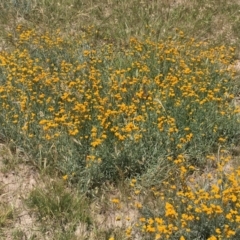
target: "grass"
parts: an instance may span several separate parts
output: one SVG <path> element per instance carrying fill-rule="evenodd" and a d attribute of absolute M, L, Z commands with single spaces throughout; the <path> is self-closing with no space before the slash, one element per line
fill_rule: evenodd
<path fill-rule="evenodd" d="M 14 217 L 14 212 L 13 207 L 6 203 L 1 203 L 0 208 L 0 224 L 1 228 L 4 227 L 8 226 L 10 224 Z"/>
<path fill-rule="evenodd" d="M 168 1 L 77 1 L 73 0 L 63 1 L 0 1 L 0 10 L 4 13 L 0 16 L 1 42 L 0 63 L 0 109 L 1 141 L 11 150 L 5 160 L 5 171 L 18 166 L 13 159 L 20 148 L 21 154 L 46 174 L 54 176 L 54 180 L 32 190 L 26 202 L 28 210 L 36 215 L 42 237 L 49 233 L 53 239 L 80 239 L 76 232 L 80 225 L 84 228 L 81 238 L 87 239 L 239 239 L 239 168 L 238 159 L 239 137 L 239 104 L 235 101 L 239 90 L 239 73 L 235 67 L 239 60 L 239 14 L 240 6 L 237 1 Z M 121 213 L 134 212 L 135 218 L 122 220 Z M 14 233 L 19 236 L 25 232 L 20 230 Z M 98 218 L 106 221 L 101 225 Z"/>
<path fill-rule="evenodd" d="M 10 28 L 15 29 L 19 22 L 24 22 L 31 26 L 37 26 L 41 29 L 47 29 L 49 30 L 59 28 L 63 29 L 65 33 L 76 36 L 86 31 L 83 23 L 88 23 L 89 26 L 96 26 L 97 30 L 93 31 L 94 39 L 101 43 L 106 37 L 110 41 L 116 41 L 124 44 L 124 42 L 134 35 L 139 37 L 148 36 L 154 39 L 162 38 L 172 34 L 176 26 L 193 37 L 201 39 L 209 39 L 220 42 L 231 40 L 235 44 L 239 36 L 238 25 L 239 27 L 238 1 L 232 1 L 228 3 L 224 1 L 212 1 L 191 1 L 191 3 L 183 1 L 153 1 L 149 2 L 129 1 L 123 0 L 115 2 L 111 1 L 80 1 L 71 0 L 65 1 L 45 1 L 45 0 L 29 2 L 23 0 L 19 1 L 9 1 L 8 3 L 1 1 L 1 9 L 3 13 L 1 19 L 2 25 L 2 29 Z"/>
<path fill-rule="evenodd" d="M 10 226 L 14 220 L 15 215 L 15 211 L 14 207 L 10 204 L 6 202 L 1 199 L 0 208 L 0 237 L 2 234 L 2 228 L 6 228 Z M 1 196 L 4 195 L 4 186 L 1 182 L 0 187 L 0 194 Z"/>
<path fill-rule="evenodd" d="M 31 192 L 27 201 L 28 206 L 33 209 L 37 214 L 39 221 L 43 221 L 47 229 L 42 229 L 42 231 L 51 233 L 53 239 L 72 239 L 77 225 L 81 222 L 81 223 L 85 223 L 87 228 L 91 223 L 91 219 L 89 215 L 89 207 L 87 202 L 85 198 L 75 192 L 73 193 L 69 192 L 66 188 L 63 183 L 53 182 L 43 188 L 36 188 Z M 55 234 L 59 237 L 61 234 L 61 238 L 55 238 Z"/>

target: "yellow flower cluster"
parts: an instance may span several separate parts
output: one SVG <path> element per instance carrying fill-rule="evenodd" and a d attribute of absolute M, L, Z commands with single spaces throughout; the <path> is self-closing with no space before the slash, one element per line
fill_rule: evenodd
<path fill-rule="evenodd" d="M 217 162 L 218 167 L 206 176 L 202 175 L 201 178 L 204 178 L 204 182 L 200 182 L 200 177 L 193 175 L 190 180 L 186 175 L 184 182 L 186 184 L 179 184 L 178 178 L 175 178 L 175 186 L 168 182 L 164 182 L 163 186 L 158 186 L 159 191 L 154 187 L 152 190 L 155 196 L 160 196 L 158 201 L 154 204 L 153 214 L 157 217 L 151 218 L 140 217 L 139 222 L 143 232 L 151 235 L 158 239 L 196 239 L 199 237 L 209 240 L 218 239 L 238 239 L 240 235 L 240 167 L 237 168 L 231 167 L 226 171 L 226 167 L 232 164 L 231 157 L 226 154 L 218 159 L 214 155 L 208 157 Z"/>
<path fill-rule="evenodd" d="M 65 40 L 59 31 L 52 35 L 48 33 L 41 34 L 32 29 L 25 29 L 22 25 L 16 29 L 15 46 L 11 51 L 1 51 L 0 56 L 0 91 L 1 125 L 9 135 L 16 138 L 24 147 L 30 146 L 38 152 L 38 157 L 49 157 L 62 161 L 70 166 L 71 171 L 73 166 L 89 167 L 91 162 L 108 166 L 107 175 L 115 176 L 122 171 L 127 174 L 132 171 L 140 171 L 146 167 L 141 155 L 147 156 L 145 161 L 151 158 L 152 152 L 156 152 L 154 161 L 161 155 L 175 157 L 183 152 L 195 150 L 196 146 L 200 147 L 199 151 L 203 151 L 215 141 L 224 145 L 235 133 L 235 129 L 226 121 L 234 121 L 237 113 L 229 107 L 229 103 L 233 97 L 230 87 L 234 70 L 229 68 L 235 49 L 222 46 L 218 47 L 209 47 L 206 42 L 198 42 L 193 39 L 184 39 L 182 34 L 164 41 L 152 42 L 149 38 L 141 42 L 135 38 L 131 38 L 128 47 L 116 50 L 112 44 L 107 44 L 95 47 L 88 41 L 86 36 L 79 40 Z M 39 152 L 39 145 L 43 146 Z"/>

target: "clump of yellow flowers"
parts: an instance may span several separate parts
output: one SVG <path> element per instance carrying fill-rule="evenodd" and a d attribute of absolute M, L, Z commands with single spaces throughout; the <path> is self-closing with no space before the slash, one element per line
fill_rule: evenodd
<path fill-rule="evenodd" d="M 145 201 L 145 211 L 141 211 L 137 226 L 142 235 L 151 239 L 179 239 L 183 240 L 198 239 L 214 240 L 221 239 L 240 239 L 240 167 L 236 167 L 233 163 L 232 157 L 223 149 L 220 157 L 209 155 L 208 157 L 213 162 L 215 167 L 208 172 L 196 175 L 183 173 L 184 177 L 183 181 L 179 181 L 179 176 L 172 177 L 171 181 L 166 181 L 159 185 L 151 188 L 150 191 L 155 196 L 150 203 Z"/>
<path fill-rule="evenodd" d="M 162 41 L 154 42 L 149 39 L 140 41 L 133 37 L 125 47 L 116 47 L 111 43 L 91 44 L 91 30 L 77 39 L 62 38 L 60 30 L 52 34 L 47 32 L 43 33 L 19 25 L 13 35 L 8 36 L 14 44 L 9 50 L 0 52 L 0 117 L 1 131 L 31 154 L 39 165 L 56 164 L 67 176 L 74 172 L 74 178 L 87 188 L 106 180 L 113 181 L 133 175 L 147 173 L 154 170 L 166 168 L 184 171 L 183 159 L 177 156 L 188 154 L 188 161 L 194 161 L 197 168 L 201 167 L 203 156 L 219 145 L 227 144 L 236 138 L 237 116 L 239 110 L 230 104 L 234 96 L 232 89 L 235 69 L 229 67 L 233 60 L 234 48 L 222 46 L 212 47 L 206 42 L 199 42 L 192 38 L 185 38 L 182 32 Z M 165 176 L 168 171 L 162 174 L 158 174 L 159 180 Z"/>

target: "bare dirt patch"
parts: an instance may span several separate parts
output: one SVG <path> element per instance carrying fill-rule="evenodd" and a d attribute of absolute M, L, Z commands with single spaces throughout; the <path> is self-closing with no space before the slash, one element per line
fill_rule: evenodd
<path fill-rule="evenodd" d="M 0 236 L 6 239 L 18 239 L 21 235 L 21 239 L 29 239 L 34 236 L 37 229 L 37 224 L 35 219 L 33 215 L 29 212 L 24 203 L 30 191 L 36 186 L 39 176 L 35 168 L 26 164 L 22 163 L 11 169 L 6 169 L 4 162 L 7 157 L 9 161 L 13 161 L 13 157 L 10 152 L 5 145 L 1 144 L 0 147 L 1 152 L 0 159 L 0 184 L 1 188 L 0 199 L 0 205 L 7 207 L 12 210 L 12 214 L 7 216 L 0 229 Z M 4 212 L 1 213 L 4 215 Z"/>

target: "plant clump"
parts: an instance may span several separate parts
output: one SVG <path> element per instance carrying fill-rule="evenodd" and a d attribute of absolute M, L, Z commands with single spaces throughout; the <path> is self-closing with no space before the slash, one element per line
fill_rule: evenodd
<path fill-rule="evenodd" d="M 143 203 L 139 209 L 140 215 L 138 222 L 135 225 L 132 232 L 132 236 L 140 231 L 144 239 L 201 239 L 211 240 L 222 239 L 239 239 L 240 235 L 240 229 L 239 225 L 240 219 L 240 201 L 240 168 L 235 166 L 232 161 L 232 157 L 228 154 L 226 150 L 221 150 L 221 155 L 219 158 L 213 155 L 209 155 L 208 159 L 216 164 L 216 168 L 199 176 L 195 174 L 188 175 L 185 170 L 181 169 L 180 174 L 184 178 L 172 177 L 171 181 L 164 181 L 163 183 L 153 187 L 146 192 L 142 191 L 140 194 Z M 135 193 L 141 187 L 141 182 L 135 183 L 130 185 Z M 150 195 L 152 201 L 148 201 Z"/>
<path fill-rule="evenodd" d="M 13 44 L 12 49 L 0 52 L 0 107 L 2 111 L 0 116 L 1 134 L 19 144 L 33 156 L 40 167 L 54 164 L 71 179 L 78 181 L 85 190 L 108 180 L 115 181 L 121 178 L 147 174 L 149 181 L 160 181 L 170 174 L 175 174 L 188 163 L 200 168 L 205 164 L 204 157 L 211 151 L 215 151 L 219 145 L 227 145 L 235 141 L 239 132 L 237 116 L 239 109 L 230 103 L 234 97 L 233 87 L 234 69 L 229 67 L 233 63 L 234 47 L 212 46 L 207 42 L 185 37 L 182 31 L 176 30 L 176 34 L 161 41 L 155 42 L 147 38 L 141 41 L 132 37 L 126 46 L 116 47 L 110 43 L 95 46 L 91 41 L 91 29 L 84 34 L 81 39 L 65 39 L 58 30 L 53 34 L 40 32 L 19 25 L 14 36 L 9 33 L 9 39 Z"/>

